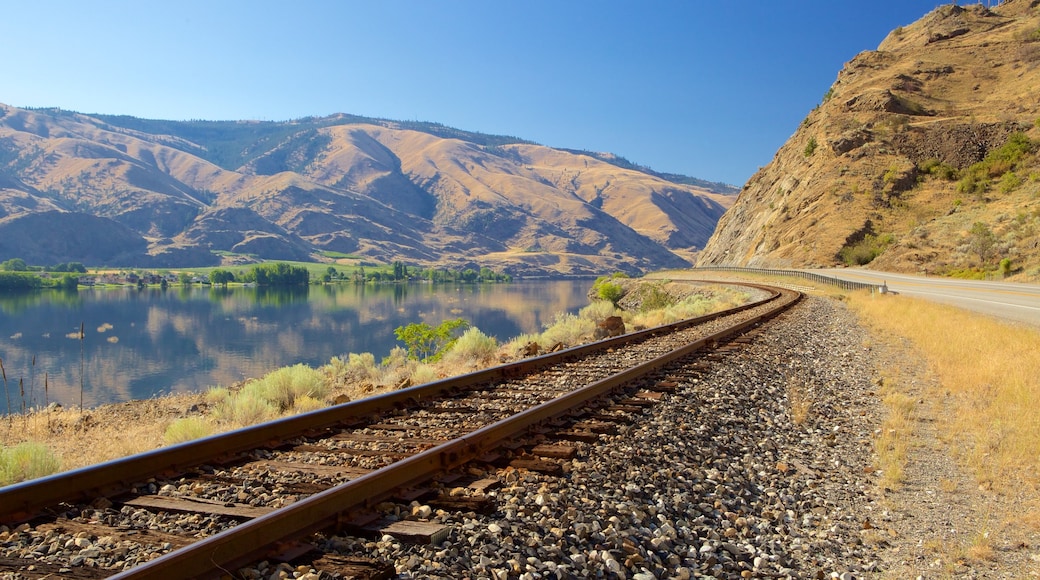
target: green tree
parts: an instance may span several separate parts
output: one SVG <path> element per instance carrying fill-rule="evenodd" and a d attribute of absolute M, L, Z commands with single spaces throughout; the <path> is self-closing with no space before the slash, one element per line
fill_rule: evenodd
<path fill-rule="evenodd" d="M 233 273 L 227 270 L 219 269 L 214 269 L 210 275 L 210 281 L 214 284 L 219 284 L 225 287 L 236 279 Z"/>
<path fill-rule="evenodd" d="M 77 290 L 79 281 L 78 277 L 72 275 L 68 273 L 64 273 L 57 285 L 57 287 L 62 289 L 69 290 Z"/>
<path fill-rule="evenodd" d="M 178 279 L 182 286 L 187 286 L 191 285 L 192 281 L 192 274 L 185 271 L 179 272 Z"/>
<path fill-rule="evenodd" d="M 393 273 L 393 280 L 398 281 L 403 280 L 408 278 L 408 271 L 406 265 L 399 261 L 395 261 L 392 263 Z"/>
<path fill-rule="evenodd" d="M 0 263 L 0 269 L 13 272 L 24 272 L 29 270 L 28 266 L 24 260 L 20 258 L 13 258 Z"/>
<path fill-rule="evenodd" d="M 304 267 L 291 265 L 283 262 L 271 264 L 262 264 L 254 266 L 251 271 L 252 275 L 251 278 L 260 286 L 284 286 L 307 285 L 309 282 L 309 271 Z"/>
<path fill-rule="evenodd" d="M 982 263 L 987 262 L 994 254 L 997 241 L 996 237 L 988 226 L 982 222 L 975 222 L 969 232 L 968 237 L 969 247 L 979 258 Z"/>
<path fill-rule="evenodd" d="M 436 328 L 424 322 L 407 325 L 395 328 L 395 337 L 404 343 L 407 349 L 409 358 L 426 362 L 436 362 L 457 340 L 459 331 L 463 330 L 469 325 L 468 321 L 462 318 L 442 321 Z"/>

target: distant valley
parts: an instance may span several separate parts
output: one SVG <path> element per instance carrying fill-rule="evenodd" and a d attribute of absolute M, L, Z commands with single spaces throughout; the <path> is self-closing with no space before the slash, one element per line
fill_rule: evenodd
<path fill-rule="evenodd" d="M 661 174 L 609 154 L 554 149 L 515 138 L 467 132 L 432 123 L 399 122 L 344 115 L 279 122 L 229 121 L 164 121 L 0 105 L 0 256 L 42 265 L 73 261 L 99 266 L 151 268 L 246 263 L 259 260 L 331 260 L 386 263 L 397 260 L 426 267 L 486 266 L 516 275 L 595 275 L 617 270 L 631 273 L 691 265 L 736 195 L 736 187 L 681 176 Z"/>

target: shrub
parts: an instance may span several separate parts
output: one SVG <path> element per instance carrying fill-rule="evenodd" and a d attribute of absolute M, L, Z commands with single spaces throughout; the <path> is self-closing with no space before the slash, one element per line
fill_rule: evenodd
<path fill-rule="evenodd" d="M 435 381 L 439 378 L 438 374 L 435 368 L 429 365 L 420 363 L 411 371 L 410 382 L 413 385 L 423 384 Z"/>
<path fill-rule="evenodd" d="M 476 327 L 470 327 L 461 335 L 444 357 L 445 364 L 458 364 L 466 362 L 485 363 L 493 359 L 498 350 L 498 344 L 496 339 L 485 334 Z"/>
<path fill-rule="evenodd" d="M 846 246 L 839 251 L 839 258 L 847 265 L 851 266 L 868 264 L 880 255 L 892 243 L 893 239 L 891 235 L 876 236 L 868 233 L 862 240 Z"/>
<path fill-rule="evenodd" d="M 164 433 L 164 441 L 166 445 L 171 445 L 205 437 L 213 434 L 215 430 L 213 425 L 205 419 L 201 417 L 185 417 L 174 420 L 167 428 Z"/>
<path fill-rule="evenodd" d="M 996 248 L 997 238 L 988 225 L 983 222 L 974 222 L 968 233 L 968 244 L 971 251 L 977 255 L 983 264 L 992 257 Z"/>
<path fill-rule="evenodd" d="M 333 357 L 325 368 L 335 380 L 351 383 L 376 382 L 380 373 L 373 353 L 349 353 L 345 361 L 339 357 Z"/>
<path fill-rule="evenodd" d="M 607 301 L 614 305 L 617 305 L 618 301 L 625 296 L 625 289 L 620 285 L 612 282 L 608 282 L 598 286 L 597 294 L 600 299 Z"/>
<path fill-rule="evenodd" d="M 546 326 L 538 342 L 544 348 L 549 348 L 558 343 L 569 345 L 579 344 L 585 337 L 589 336 L 595 331 L 596 325 L 595 321 L 568 313 L 557 314 L 552 322 Z"/>
<path fill-rule="evenodd" d="M 33 442 L 24 442 L 8 448 L 0 449 L 0 487 L 23 481 L 34 479 L 55 473 L 61 470 L 61 463 L 57 456 L 47 447 L 42 444 Z"/>
<path fill-rule="evenodd" d="M 596 279 L 592 286 L 592 294 L 598 297 L 602 300 L 607 300 L 616 306 L 617 302 L 624 297 L 626 292 L 623 286 L 612 281 L 621 278 L 628 278 L 627 275 L 621 272 L 615 272 L 609 276 L 602 276 Z"/>
<path fill-rule="evenodd" d="M 956 180 L 959 175 L 957 169 L 946 163 L 938 161 L 940 160 L 934 158 L 921 162 L 918 169 L 922 172 L 944 180 L 951 181 Z"/>
<path fill-rule="evenodd" d="M 240 391 L 232 394 L 215 405 L 213 415 L 216 420 L 234 426 L 249 426 L 275 418 L 278 414 L 278 409 L 266 401 L 258 397 L 253 393 Z"/>
<path fill-rule="evenodd" d="M 612 302 L 602 300 L 592 302 L 579 310 L 578 317 L 590 320 L 596 322 L 603 320 L 611 316 L 621 315 L 619 310 Z"/>
<path fill-rule="evenodd" d="M 1002 175 L 999 184 L 999 191 L 1005 194 L 1009 193 L 1023 184 L 1023 182 L 1014 171 L 1008 171 Z"/>
<path fill-rule="evenodd" d="M 999 271 L 1002 277 L 1006 277 L 1011 275 L 1012 271 L 1012 262 L 1010 258 L 1003 258 L 999 264 Z"/>
<path fill-rule="evenodd" d="M 445 351 L 449 350 L 457 339 L 456 332 L 468 326 L 468 321 L 461 318 L 443 321 L 435 328 L 426 323 L 415 323 L 395 328 L 395 335 L 397 339 L 405 343 L 409 358 L 426 362 L 434 362 L 440 358 Z"/>
<path fill-rule="evenodd" d="M 298 397 L 305 396 L 320 398 L 326 396 L 328 390 L 322 372 L 303 364 L 298 364 L 292 366 L 279 368 L 260 379 L 249 383 L 243 388 L 240 394 L 255 397 L 268 403 L 273 407 L 282 411 L 290 410 Z"/>
<path fill-rule="evenodd" d="M 814 136 L 810 138 L 803 152 L 806 158 L 811 157 L 814 153 L 817 147 L 817 142 Z"/>
<path fill-rule="evenodd" d="M 303 395 L 298 397 L 297 397 L 290 411 L 293 413 L 304 413 L 324 408 L 326 405 L 323 400 L 307 395 Z"/>
<path fill-rule="evenodd" d="M 989 152 L 982 161 L 974 164 L 966 169 L 962 178 L 958 185 L 958 191 L 962 193 L 983 193 L 988 189 L 991 179 L 1005 174 L 1014 170 L 1022 160 L 1033 148 L 1033 144 L 1023 132 L 1016 132 L 1009 135 L 1007 142 L 1002 146 Z"/>

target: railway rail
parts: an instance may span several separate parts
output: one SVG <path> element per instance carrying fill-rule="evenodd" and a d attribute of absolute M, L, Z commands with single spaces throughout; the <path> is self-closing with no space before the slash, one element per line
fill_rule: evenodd
<path fill-rule="evenodd" d="M 98 562 L 77 568 L 77 577 L 154 578 L 216 577 L 279 552 L 284 559 L 307 549 L 304 539 L 317 531 L 369 522 L 379 504 L 479 460 L 488 461 L 549 427 L 570 437 L 596 437 L 597 429 L 617 416 L 640 410 L 650 397 L 624 391 L 643 377 L 707 347 L 720 344 L 778 314 L 801 299 L 797 291 L 748 284 L 764 292 L 765 298 L 737 308 L 393 392 L 0 489 L 0 523 L 15 528 L 10 534 L 27 534 L 40 544 L 37 560 L 0 560 L 0 573 L 43 577 L 55 567 L 72 572 L 73 562 L 47 565 L 46 557 L 63 538 L 54 532 L 72 520 L 97 529 L 95 536 L 135 534 L 133 519 L 148 513 L 189 513 L 163 533 L 166 554 L 156 557 L 124 547 L 122 563 Z"/>

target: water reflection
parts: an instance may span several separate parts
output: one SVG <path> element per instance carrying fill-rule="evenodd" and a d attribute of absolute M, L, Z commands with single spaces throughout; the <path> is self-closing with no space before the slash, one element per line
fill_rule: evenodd
<path fill-rule="evenodd" d="M 395 346 L 394 328 L 421 320 L 434 325 L 445 319 L 463 317 L 486 333 L 504 339 L 540 330 L 555 314 L 584 307 L 590 281 L 541 281 L 496 285 L 441 285 L 325 286 L 295 289 L 196 287 L 85 290 L 75 293 L 49 291 L 0 297 L 0 355 L 7 378 L 5 393 L 0 394 L 0 411 L 6 410 L 9 397 L 11 410 L 56 400 L 64 405 L 79 405 L 81 388 L 84 406 L 144 398 L 160 393 L 199 390 L 215 385 L 228 385 L 298 361 L 316 366 L 349 352 L 372 352 L 379 360 Z M 84 339 L 79 339 L 80 324 L 84 326 Z"/>

